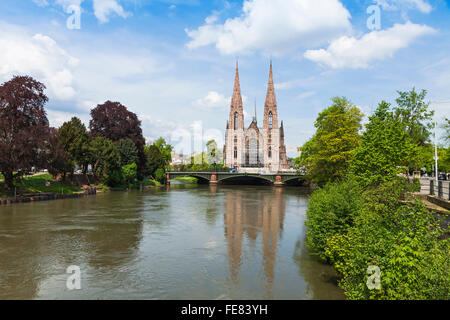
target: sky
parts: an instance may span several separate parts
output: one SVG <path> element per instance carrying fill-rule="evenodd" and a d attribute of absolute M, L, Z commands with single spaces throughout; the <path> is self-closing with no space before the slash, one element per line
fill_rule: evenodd
<path fill-rule="evenodd" d="M 257 117 L 261 126 L 270 63 L 272 59 L 279 117 L 284 123 L 288 156 L 295 156 L 298 148 L 314 134 L 314 122 L 319 112 L 330 105 L 332 96 L 345 96 L 369 116 L 383 99 L 395 105 L 397 90 L 426 89 L 431 106 L 436 112 L 435 120 L 440 124 L 450 113 L 450 1 L 438 0 L 227 0 L 1 0 L 0 8 L 0 83 L 10 80 L 15 75 L 29 75 L 44 83 L 49 100 L 46 109 L 51 126 L 58 127 L 75 115 L 88 126 L 91 108 L 108 100 L 120 102 L 140 118 L 144 135 L 149 143 L 161 136 L 174 145 L 177 152 L 189 153 L 204 148 L 205 142 L 212 138 L 222 145 L 233 90 L 235 65 L 239 60 L 241 88 L 247 125 L 251 122 L 256 103 Z"/>

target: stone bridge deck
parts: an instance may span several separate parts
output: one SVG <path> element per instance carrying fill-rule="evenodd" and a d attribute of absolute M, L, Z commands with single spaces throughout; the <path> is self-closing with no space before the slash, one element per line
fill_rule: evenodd
<path fill-rule="evenodd" d="M 211 184 L 218 184 L 223 181 L 228 180 L 239 178 L 245 180 L 245 178 L 261 179 L 269 182 L 276 186 L 281 186 L 285 185 L 287 181 L 293 180 L 297 180 L 303 177 L 303 175 L 295 173 L 281 173 L 283 172 L 275 173 L 262 174 L 254 173 L 246 173 L 214 172 L 166 172 L 167 183 L 170 184 L 170 180 L 179 177 L 184 177 L 186 176 L 198 178 L 206 180 Z"/>

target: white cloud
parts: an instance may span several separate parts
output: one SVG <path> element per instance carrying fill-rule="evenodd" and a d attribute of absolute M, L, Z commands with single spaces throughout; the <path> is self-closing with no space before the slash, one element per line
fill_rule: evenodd
<path fill-rule="evenodd" d="M 433 8 L 432 7 L 427 1 L 423 0 L 375 0 L 375 2 L 379 5 L 385 10 L 390 10 L 409 9 L 411 8 L 416 9 L 424 13 L 429 13 L 431 12 Z"/>
<path fill-rule="evenodd" d="M 119 4 L 117 0 L 94 0 L 94 11 L 95 15 L 97 18 L 101 23 L 105 23 L 109 21 L 109 16 L 113 14 L 115 14 L 123 18 L 126 18 L 132 14 L 130 13 L 125 11 L 121 5 Z"/>
<path fill-rule="evenodd" d="M 351 16 L 347 9 L 337 0 L 246 0 L 243 5 L 242 16 L 226 20 L 224 24 L 217 23 L 217 17 L 216 13 L 206 19 L 206 23 L 195 30 L 185 30 L 191 40 L 186 47 L 193 49 L 214 44 L 222 54 L 248 53 L 255 50 L 261 50 L 267 53 L 278 54 L 306 45 L 317 45 L 333 38 L 352 28 L 349 20 Z"/>
<path fill-rule="evenodd" d="M 228 107 L 231 102 L 231 97 L 225 97 L 225 96 L 214 91 L 210 91 L 205 97 L 198 99 L 193 102 L 193 106 L 198 107 L 204 109 L 211 109 L 224 108 Z"/>
<path fill-rule="evenodd" d="M 321 64 L 326 65 L 334 69 L 343 68 L 368 68 L 371 62 L 385 59 L 391 57 L 400 49 L 408 46 L 419 37 L 425 35 L 435 33 L 434 29 L 425 25 L 419 25 L 408 22 L 404 24 L 396 24 L 391 28 L 386 30 L 370 32 L 358 39 L 354 37 L 344 36 L 337 39 L 331 42 L 327 49 L 311 50 L 306 51 L 304 56 L 308 59 Z"/>
<path fill-rule="evenodd" d="M 31 75 L 46 85 L 49 92 L 49 96 L 61 100 L 67 100 L 72 99 L 75 95 L 75 90 L 72 85 L 73 77 L 73 70 L 78 63 L 77 59 L 71 56 L 64 50 L 51 38 L 42 34 L 38 34 L 31 36 L 21 30 L 5 24 L 0 24 L 0 47 L 5 49 L 0 51 L 0 80 L 3 82 L 8 80 L 15 75 Z"/>
<path fill-rule="evenodd" d="M 109 17 L 115 14 L 120 17 L 125 18 L 130 17 L 131 13 L 124 10 L 124 8 L 120 5 L 119 0 L 93 0 L 93 7 L 94 13 L 96 17 L 100 23 L 105 23 L 109 21 Z M 55 0 L 55 3 L 61 6 L 65 12 L 71 5 L 79 6 L 80 7 L 84 0 Z M 39 5 L 38 3 L 47 0 L 32 0 Z"/>

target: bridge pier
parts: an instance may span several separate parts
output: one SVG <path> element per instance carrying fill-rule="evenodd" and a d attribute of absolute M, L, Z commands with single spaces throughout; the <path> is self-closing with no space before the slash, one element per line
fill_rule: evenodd
<path fill-rule="evenodd" d="M 211 175 L 211 178 L 209 184 L 212 185 L 217 185 L 218 183 L 217 176 L 218 175 L 214 173 L 214 174 Z"/>
<path fill-rule="evenodd" d="M 275 176 L 275 179 L 274 186 L 284 186 L 285 184 L 282 180 L 281 174 L 280 176 L 279 174 Z"/>

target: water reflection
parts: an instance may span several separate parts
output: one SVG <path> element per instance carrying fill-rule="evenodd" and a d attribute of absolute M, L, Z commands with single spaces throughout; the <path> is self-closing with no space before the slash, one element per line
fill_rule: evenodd
<path fill-rule="evenodd" d="M 78 199 L 21 204 L 0 208 L 0 299 L 33 299 L 37 298 L 56 299 L 204 299 L 227 298 L 236 299 L 306 299 L 343 298 L 342 293 L 332 281 L 332 269 L 319 263 L 311 257 L 303 245 L 305 214 L 308 198 L 296 188 L 277 188 L 266 186 L 205 186 L 172 184 L 170 188 L 155 188 L 141 192 L 119 192 Z M 66 268 L 70 265 L 80 265 L 83 274 L 81 291 L 68 291 L 65 284 L 67 279 Z"/>
<path fill-rule="evenodd" d="M 247 238 L 252 242 L 256 242 L 260 238 L 262 249 L 262 263 L 266 280 L 266 286 L 269 291 L 274 280 L 274 270 L 276 262 L 277 246 L 282 234 L 286 205 L 283 197 L 281 188 L 274 188 L 264 192 L 243 193 L 238 190 L 225 190 L 225 212 L 224 217 L 225 235 L 227 243 L 230 272 L 233 283 L 238 283 L 238 277 L 242 261 L 242 252 L 243 238 Z"/>

